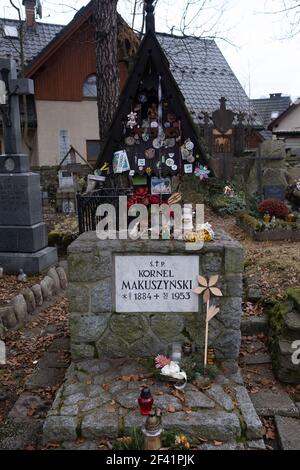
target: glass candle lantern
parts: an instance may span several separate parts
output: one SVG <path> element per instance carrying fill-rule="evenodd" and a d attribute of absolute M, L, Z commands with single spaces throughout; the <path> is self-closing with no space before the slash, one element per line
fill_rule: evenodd
<path fill-rule="evenodd" d="M 171 360 L 175 362 L 180 363 L 180 362 L 182 358 L 182 347 L 180 343 L 173 343 L 172 345 L 172 349 Z"/>
<path fill-rule="evenodd" d="M 150 414 L 153 404 L 153 397 L 152 397 L 150 389 L 146 386 L 141 392 L 139 399 L 138 397 L 138 402 L 140 409 L 141 415 L 146 416 Z"/>

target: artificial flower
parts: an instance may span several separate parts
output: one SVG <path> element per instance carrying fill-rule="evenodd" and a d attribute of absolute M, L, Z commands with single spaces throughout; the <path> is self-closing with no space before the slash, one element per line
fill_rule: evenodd
<path fill-rule="evenodd" d="M 170 364 L 171 360 L 171 359 L 163 355 L 158 355 L 155 359 L 155 367 L 158 368 L 162 368 L 167 365 Z"/>
<path fill-rule="evenodd" d="M 201 165 L 196 167 L 194 172 L 195 176 L 196 176 L 200 178 L 200 181 L 207 180 L 210 173 L 210 170 L 205 166 Z"/>

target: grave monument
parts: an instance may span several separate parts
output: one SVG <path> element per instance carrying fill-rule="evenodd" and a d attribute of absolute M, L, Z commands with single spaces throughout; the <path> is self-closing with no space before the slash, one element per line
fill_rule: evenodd
<path fill-rule="evenodd" d="M 0 59 L 0 80 L 2 84 L 1 89 L 6 91 L 2 95 L 0 108 L 3 126 L 5 153 L 0 156 L 0 264 L 6 273 L 17 273 L 21 267 L 28 274 L 38 273 L 44 271 L 57 261 L 57 249 L 48 247 L 47 226 L 42 220 L 42 203 L 40 187 L 40 176 L 30 171 L 29 156 L 22 153 L 22 144 L 19 101 L 19 96 L 34 94 L 34 88 L 33 81 L 28 79 L 17 79 L 16 64 L 13 59 Z"/>
<path fill-rule="evenodd" d="M 236 363 L 240 349 L 244 256 L 243 247 L 221 230 L 216 232 L 213 240 L 205 241 L 202 247 L 177 239 L 138 239 L 113 239 L 99 240 L 95 232 L 82 233 L 68 248 L 68 264 L 72 363 L 67 373 L 66 380 L 58 392 L 43 426 L 44 443 L 59 442 L 64 449 L 97 449 L 97 440 L 107 437 L 129 436 L 134 428 L 141 429 L 145 426 L 145 416 L 141 414 L 138 403 L 142 388 L 151 386 L 155 406 L 163 410 L 162 425 L 164 430 L 202 438 L 208 449 L 215 447 L 209 443 L 215 439 L 227 449 L 264 448 L 261 424 L 245 388 Z M 170 391 L 170 384 L 154 376 L 154 360 L 157 355 L 167 355 L 180 360 L 182 347 L 188 345 L 196 356 L 191 367 L 201 366 L 206 343 L 207 323 L 209 319 L 208 346 L 214 350 L 218 380 L 201 389 L 192 384 L 193 372 L 190 376 L 179 401 Z M 155 65 L 166 81 L 166 89 L 173 92 L 174 113 L 169 113 L 170 121 L 175 122 L 178 113 L 184 131 L 193 138 L 193 129 L 185 107 L 154 33 L 154 0 L 145 0 L 147 31 L 139 52 L 136 65 L 129 80 L 124 95 L 133 96 L 135 85 L 139 87 L 143 70 L 153 71 Z M 128 154 L 133 170 L 140 176 L 156 172 L 173 176 L 182 169 L 193 169 L 194 156 L 187 152 L 188 164 L 182 164 L 175 137 L 172 143 L 174 149 L 168 159 L 170 166 L 159 159 L 158 140 L 148 130 L 139 140 L 130 135 Z M 123 132 L 119 116 L 128 114 L 126 107 L 130 100 L 121 98 L 121 110 L 117 111 L 104 151 L 105 161 L 109 162 L 113 154 L 114 137 Z M 151 71 L 141 85 L 158 83 Z M 116 168 L 124 162 L 124 153 L 117 152 Z M 139 108 L 142 112 L 147 90 L 142 90 Z M 170 123 L 165 129 L 176 134 L 179 129 Z M 192 142 L 186 139 L 182 150 L 186 151 Z M 137 159 L 131 150 L 135 145 L 139 150 Z M 210 291 L 212 295 L 211 308 L 207 309 Z M 155 186 L 151 185 L 140 192 L 144 194 Z M 151 67 L 147 69 L 144 64 L 149 58 Z M 207 377 L 198 374 L 198 379 L 206 381 Z M 146 141 L 155 147 L 145 149 Z M 206 288 L 197 287 L 205 283 Z"/>

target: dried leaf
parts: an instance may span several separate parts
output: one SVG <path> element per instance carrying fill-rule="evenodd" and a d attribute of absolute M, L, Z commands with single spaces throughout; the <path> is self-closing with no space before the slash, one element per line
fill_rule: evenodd
<path fill-rule="evenodd" d="M 201 442 L 208 442 L 208 439 L 204 438 L 198 436 L 197 439 Z"/>
<path fill-rule="evenodd" d="M 169 405 L 167 409 L 168 412 L 171 413 L 175 413 L 176 409 L 175 406 L 171 405 Z"/>
<path fill-rule="evenodd" d="M 130 375 L 126 375 L 128 376 L 122 376 L 121 375 L 120 380 L 125 382 L 129 382 L 131 381 L 131 377 L 133 376 Z"/>
<path fill-rule="evenodd" d="M 191 407 L 185 406 L 183 406 L 182 409 L 183 412 L 187 412 L 188 413 L 192 412 L 192 411 Z"/>
<path fill-rule="evenodd" d="M 102 389 L 103 387 L 104 391 L 107 391 L 107 393 L 110 389 L 110 384 L 102 384 Z"/>
<path fill-rule="evenodd" d="M 116 411 L 116 406 L 112 404 L 110 404 L 106 406 L 106 411 L 109 413 L 115 413 Z"/>
<path fill-rule="evenodd" d="M 213 442 L 214 446 L 219 446 L 223 445 L 223 442 L 214 440 Z"/>
<path fill-rule="evenodd" d="M 276 439 L 276 435 L 274 431 L 275 430 L 269 429 L 268 429 L 265 435 L 266 438 L 271 440 L 275 440 Z"/>

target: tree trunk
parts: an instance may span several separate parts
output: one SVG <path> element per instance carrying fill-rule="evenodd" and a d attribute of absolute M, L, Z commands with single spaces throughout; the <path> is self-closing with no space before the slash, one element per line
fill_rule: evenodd
<path fill-rule="evenodd" d="M 97 96 L 99 128 L 100 148 L 101 150 L 107 136 L 112 119 L 118 103 L 119 95 L 119 72 L 118 65 L 117 42 L 118 33 L 117 20 L 117 0 L 96 0 L 94 15 L 96 35 L 96 63 L 97 85 Z"/>

